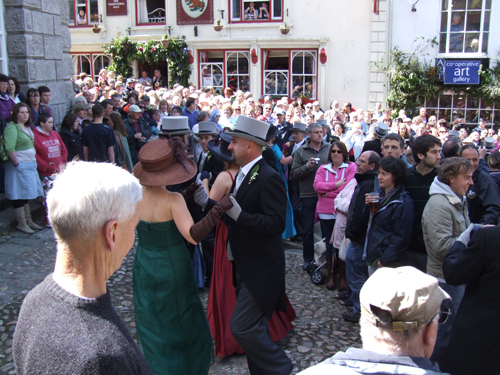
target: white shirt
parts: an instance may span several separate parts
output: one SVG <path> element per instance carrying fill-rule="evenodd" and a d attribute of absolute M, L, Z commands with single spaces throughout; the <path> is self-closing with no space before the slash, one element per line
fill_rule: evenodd
<path fill-rule="evenodd" d="M 245 176 L 249 173 L 252 168 L 258 161 L 262 159 L 262 155 L 259 155 L 259 156 L 250 162 L 245 165 L 246 166 L 241 167 L 239 172 L 238 173 L 238 174 L 243 173 L 244 176 Z M 235 189 L 236 191 L 239 187 L 240 186 L 235 186 Z M 244 177 L 242 178 L 244 179 Z"/>

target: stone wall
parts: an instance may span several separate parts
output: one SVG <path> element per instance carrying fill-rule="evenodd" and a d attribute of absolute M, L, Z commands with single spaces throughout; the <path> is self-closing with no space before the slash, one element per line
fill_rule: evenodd
<path fill-rule="evenodd" d="M 71 80 L 71 57 L 69 53 L 71 45 L 71 36 L 68 28 L 69 14 L 68 2 L 64 0 L 4 0 L 5 10 L 4 18 L 7 35 L 7 50 L 9 61 L 9 75 L 17 78 L 20 82 L 25 93 L 30 87 L 48 86 L 51 91 L 51 100 L 50 105 L 54 113 L 55 123 L 59 124 L 67 111 L 70 100 L 74 97 Z"/>

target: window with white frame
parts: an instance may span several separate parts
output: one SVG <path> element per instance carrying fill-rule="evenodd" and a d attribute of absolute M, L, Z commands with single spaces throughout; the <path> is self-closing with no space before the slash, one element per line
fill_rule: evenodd
<path fill-rule="evenodd" d="M 263 95 L 288 96 L 292 98 L 301 96 L 312 99 L 316 99 L 316 84 L 317 78 L 316 67 L 317 63 L 316 59 L 317 51 L 274 50 L 263 51 L 264 57 L 264 68 Z"/>
<path fill-rule="evenodd" d="M 91 76 L 96 83 L 98 81 L 99 75 L 100 70 L 109 66 L 111 62 L 111 57 L 107 55 L 100 53 L 85 53 L 83 54 L 71 54 L 72 58 L 73 78 L 76 80 L 81 73 L 86 73 L 90 78 Z"/>
<path fill-rule="evenodd" d="M 264 51 L 264 64 L 265 62 L 263 78 L 264 76 L 264 88 L 263 95 L 289 96 L 289 50 L 272 50 L 270 51 Z"/>
<path fill-rule="evenodd" d="M 249 60 L 249 51 L 242 51 L 206 50 L 200 52 L 200 87 L 213 87 L 216 92 L 222 94 L 224 87 L 229 87 L 235 91 L 239 90 L 246 91 L 250 91 Z"/>
<path fill-rule="evenodd" d="M 439 47 L 439 53 L 487 53 L 489 36 L 489 32 L 491 8 L 491 0 L 442 0 L 441 17 L 441 29 Z"/>
<path fill-rule="evenodd" d="M 260 1 L 238 0 L 230 0 L 230 16 L 231 21 L 253 22 L 254 21 L 281 21 L 283 18 L 283 0 L 268 0 Z"/>
<path fill-rule="evenodd" d="M 481 117 L 489 124 L 500 124 L 500 108 L 494 104 L 482 99 L 475 99 L 467 95 L 449 92 L 438 97 L 426 99 L 424 107 L 426 107 L 428 116 L 434 115 L 438 119 L 444 119 L 451 124 L 458 119 L 464 119 L 466 124 L 470 127 L 477 125 Z"/>
<path fill-rule="evenodd" d="M 238 89 L 244 92 L 249 91 L 250 84 L 249 77 L 249 52 L 234 52 L 230 51 L 226 53 L 226 87 L 230 87 L 235 93 Z"/>
<path fill-rule="evenodd" d="M 292 51 L 292 90 L 292 97 L 301 96 L 311 98 L 315 98 L 316 88 L 316 52 L 302 51 Z"/>
<path fill-rule="evenodd" d="M 69 10 L 69 22 L 68 26 L 73 27 L 86 27 L 93 26 L 94 23 L 98 23 L 99 21 L 98 0 L 68 0 Z"/>
<path fill-rule="evenodd" d="M 223 93 L 224 77 L 224 51 L 200 51 L 200 87 L 213 87 L 216 92 Z"/>
<path fill-rule="evenodd" d="M 136 5 L 137 23 L 138 25 L 159 24 L 165 24 L 166 20 L 165 15 L 165 0 L 136 0 Z"/>

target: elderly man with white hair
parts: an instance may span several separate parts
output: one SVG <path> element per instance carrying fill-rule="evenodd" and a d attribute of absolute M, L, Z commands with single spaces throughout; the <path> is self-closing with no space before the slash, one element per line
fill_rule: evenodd
<path fill-rule="evenodd" d="M 51 373 L 56 374 L 152 374 L 150 368 L 112 304 L 110 295 L 106 287 L 107 280 L 121 265 L 123 259 L 133 245 L 135 237 L 134 230 L 139 221 L 135 206 L 142 198 L 142 188 L 138 180 L 122 168 L 106 163 L 73 162 L 57 177 L 47 199 L 49 216 L 57 241 L 57 254 L 54 272 L 46 277 L 44 281 L 29 292 L 23 302 L 15 331 L 13 353 L 17 374 Z"/>
<path fill-rule="evenodd" d="M 364 349 L 350 348 L 345 352 L 340 352 L 321 363 L 303 371 L 298 375 L 315 375 L 338 374 L 348 375 L 363 374 L 394 374 L 435 375 L 442 374 L 437 363 L 430 360 L 436 340 L 439 323 L 445 322 L 450 311 L 442 308 L 442 301 L 450 298 L 448 294 L 439 287 L 437 279 L 420 271 L 413 267 L 385 268 L 378 269 L 367 281 L 360 292 L 361 314 L 361 336 Z"/>

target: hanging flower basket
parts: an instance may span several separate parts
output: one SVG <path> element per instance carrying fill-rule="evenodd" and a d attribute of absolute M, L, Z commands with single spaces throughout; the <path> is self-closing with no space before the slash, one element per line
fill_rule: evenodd
<path fill-rule="evenodd" d="M 280 26 L 280 30 L 281 34 L 285 35 L 289 33 L 290 31 L 290 27 L 286 26 Z"/>
<path fill-rule="evenodd" d="M 160 41 L 164 49 L 167 49 L 170 43 L 170 39 L 168 38 L 168 34 L 164 34 L 161 40 Z"/>
<path fill-rule="evenodd" d="M 218 32 L 220 32 L 223 28 L 225 26 L 221 25 L 213 25 L 214 30 Z"/>
<path fill-rule="evenodd" d="M 131 43 L 128 41 L 124 42 L 123 43 L 123 48 L 126 54 L 127 52 L 128 54 L 128 51 L 130 47 Z"/>

